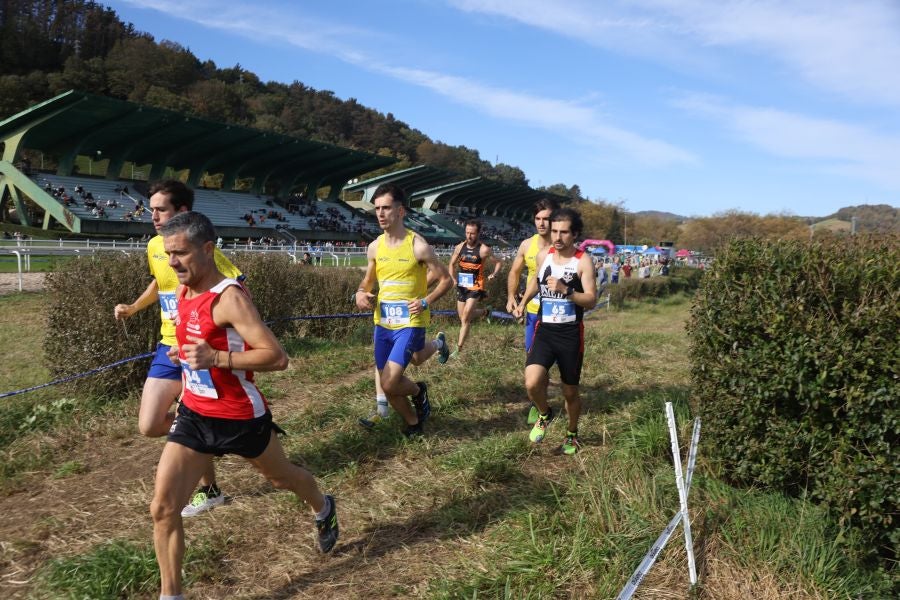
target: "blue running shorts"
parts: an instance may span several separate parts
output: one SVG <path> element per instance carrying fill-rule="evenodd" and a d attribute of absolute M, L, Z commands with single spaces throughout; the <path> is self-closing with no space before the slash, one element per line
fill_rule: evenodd
<path fill-rule="evenodd" d="M 158 342 L 147 377 L 151 378 L 175 380 L 181 380 L 182 376 L 182 370 L 180 365 L 174 363 L 168 358 L 167 354 L 171 347 Z"/>
<path fill-rule="evenodd" d="M 388 329 L 381 326 L 375 326 L 374 335 L 374 350 L 377 370 L 383 370 L 388 360 L 398 364 L 405 368 L 409 363 L 414 353 L 424 348 L 425 342 L 425 327 L 408 327 L 400 329 Z"/>
<path fill-rule="evenodd" d="M 539 320 L 539 314 L 526 313 L 525 343 L 525 349 L 526 353 L 529 352 L 533 343 L 536 325 Z"/>

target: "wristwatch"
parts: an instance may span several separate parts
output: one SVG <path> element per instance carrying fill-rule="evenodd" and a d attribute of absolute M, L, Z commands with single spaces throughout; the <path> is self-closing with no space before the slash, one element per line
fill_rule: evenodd
<path fill-rule="evenodd" d="M 428 304 L 427 300 L 423 298 L 420 302 L 421 304 L 421 309 L 423 310 L 427 310 L 428 308 Z"/>

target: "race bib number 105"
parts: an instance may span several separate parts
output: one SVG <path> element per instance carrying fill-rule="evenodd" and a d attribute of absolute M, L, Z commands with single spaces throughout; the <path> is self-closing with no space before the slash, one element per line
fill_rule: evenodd
<path fill-rule="evenodd" d="M 175 292 L 160 292 L 158 295 L 161 312 L 162 317 L 171 321 L 175 321 L 177 314 L 177 300 Z"/>

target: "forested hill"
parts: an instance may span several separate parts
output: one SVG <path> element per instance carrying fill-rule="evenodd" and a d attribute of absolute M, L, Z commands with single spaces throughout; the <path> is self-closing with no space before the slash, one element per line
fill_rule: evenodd
<path fill-rule="evenodd" d="M 151 34 L 137 30 L 131 23 L 124 23 L 112 9 L 95 2 L 80 0 L 0 0 L 0 120 L 69 89 L 73 89 L 173 110 L 216 121 L 237 124 L 400 158 L 400 167 L 423 163 L 451 170 L 468 177 L 479 176 L 514 185 L 527 185 L 528 181 L 522 169 L 500 163 L 496 165 L 481 159 L 477 150 L 437 142 L 402 121 L 359 104 L 355 99 L 341 100 L 329 91 L 314 90 L 297 80 L 290 84 L 263 81 L 239 65 L 220 69 L 212 60 L 201 60 L 184 47 L 169 41 L 157 42 Z"/>

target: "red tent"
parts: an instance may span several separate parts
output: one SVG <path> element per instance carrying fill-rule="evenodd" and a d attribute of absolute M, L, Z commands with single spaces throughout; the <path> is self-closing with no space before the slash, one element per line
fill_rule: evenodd
<path fill-rule="evenodd" d="M 678 258 L 690 257 L 690 251 L 686 249 L 682 249 L 678 250 L 675 256 Z"/>

